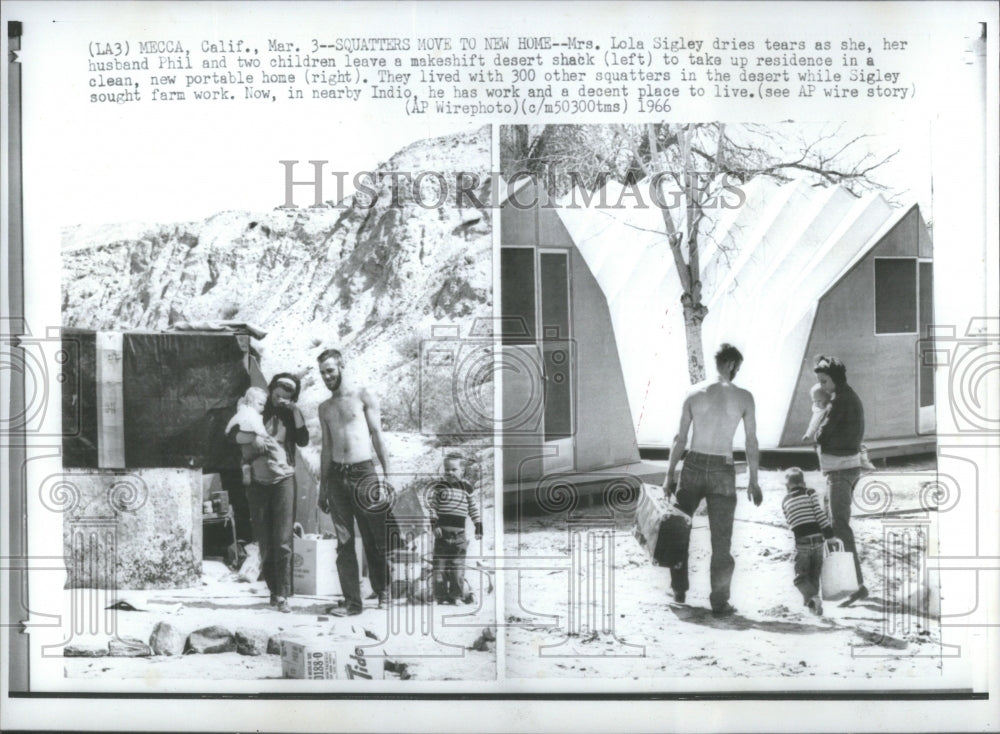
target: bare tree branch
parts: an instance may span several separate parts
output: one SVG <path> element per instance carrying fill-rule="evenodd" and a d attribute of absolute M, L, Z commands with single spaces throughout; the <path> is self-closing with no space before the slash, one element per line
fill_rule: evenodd
<path fill-rule="evenodd" d="M 867 148 L 871 136 L 859 135 L 845 139 L 841 127 L 824 126 L 807 135 L 779 125 L 748 124 L 731 126 L 719 122 L 677 125 L 662 123 L 598 125 L 531 125 L 523 135 L 501 131 L 501 170 L 508 173 L 515 166 L 545 178 L 543 184 L 551 195 L 560 196 L 576 185 L 594 192 L 609 179 L 630 186 L 643 178 L 661 187 L 669 180 L 684 199 L 681 211 L 659 206 L 667 242 L 681 286 L 692 380 L 704 369 L 699 328 L 707 312 L 702 300 L 701 251 L 704 238 L 713 236 L 702 232 L 709 211 L 725 185 L 765 177 L 783 184 L 799 178 L 815 186 L 840 186 L 857 198 L 867 191 L 883 191 L 887 188 L 876 179 L 880 169 L 895 158 L 897 151 L 877 155 Z M 717 241 L 716 246 L 727 267 L 732 267 L 733 246 Z M 655 231 L 629 223 L 636 231 Z"/>

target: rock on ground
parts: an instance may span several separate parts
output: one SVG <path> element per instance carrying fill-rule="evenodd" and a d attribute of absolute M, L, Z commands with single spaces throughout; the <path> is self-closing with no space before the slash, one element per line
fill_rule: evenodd
<path fill-rule="evenodd" d="M 175 656 L 183 654 L 185 647 L 185 637 L 177 628 L 167 622 L 158 622 L 150 636 L 149 644 L 154 655 Z"/>
<path fill-rule="evenodd" d="M 147 657 L 153 655 L 150 647 L 140 640 L 135 638 L 127 637 L 112 639 L 108 644 L 108 651 L 110 656 L 115 657 Z"/>
<path fill-rule="evenodd" d="M 233 634 L 221 626 L 215 625 L 197 630 L 189 635 L 185 647 L 185 653 L 195 653 L 212 654 L 236 651 L 236 642 Z"/>
<path fill-rule="evenodd" d="M 63 657 L 103 657 L 108 655 L 108 649 L 103 647 L 96 647 L 81 645 L 66 645 L 63 650 Z"/>
<path fill-rule="evenodd" d="M 258 629 L 244 628 L 238 628 L 235 633 L 235 639 L 236 649 L 239 654 L 254 656 L 266 654 L 269 646 L 269 638 L 266 632 Z"/>
<path fill-rule="evenodd" d="M 281 655 L 280 642 L 280 637 L 277 635 L 271 635 L 267 641 L 267 654 L 272 655 Z"/>
<path fill-rule="evenodd" d="M 495 640 L 495 635 L 492 629 L 488 627 L 483 629 L 480 635 L 473 643 L 471 647 L 472 650 L 487 652 L 494 650 Z"/>

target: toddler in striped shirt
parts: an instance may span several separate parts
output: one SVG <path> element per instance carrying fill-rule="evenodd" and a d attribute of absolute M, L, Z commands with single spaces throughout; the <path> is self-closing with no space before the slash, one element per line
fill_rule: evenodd
<path fill-rule="evenodd" d="M 806 606 L 816 615 L 822 615 L 822 603 L 819 595 L 824 543 L 835 539 L 832 526 L 828 517 L 821 507 L 816 492 L 806 487 L 802 470 L 796 466 L 785 471 L 787 493 L 782 503 L 784 515 L 795 536 L 796 548 L 794 584 L 802 594 Z"/>
<path fill-rule="evenodd" d="M 460 601 L 473 602 L 472 596 L 464 591 L 464 581 L 467 546 L 466 525 L 468 519 L 472 520 L 476 538 L 481 540 L 483 531 L 479 508 L 471 484 L 464 479 L 465 461 L 460 454 L 449 454 L 444 460 L 444 475 L 432 483 L 428 499 L 429 514 L 435 538 L 434 544 L 433 565 L 436 602 L 454 604 Z"/>

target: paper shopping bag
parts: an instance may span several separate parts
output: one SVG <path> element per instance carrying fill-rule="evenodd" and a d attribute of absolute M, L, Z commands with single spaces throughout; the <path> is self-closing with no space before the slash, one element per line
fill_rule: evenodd
<path fill-rule="evenodd" d="M 857 577 L 854 562 L 854 554 L 843 550 L 843 544 L 837 541 L 840 550 L 830 551 L 828 546 L 824 546 L 824 556 L 821 577 L 822 599 L 827 600 L 838 600 L 846 597 L 858 589 Z"/>

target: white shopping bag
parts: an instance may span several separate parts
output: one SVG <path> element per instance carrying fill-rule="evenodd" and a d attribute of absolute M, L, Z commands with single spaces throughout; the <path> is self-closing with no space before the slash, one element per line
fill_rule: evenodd
<path fill-rule="evenodd" d="M 829 545 L 824 544 L 824 557 L 821 578 L 822 599 L 830 601 L 838 600 L 848 596 L 859 588 L 858 586 L 853 553 L 844 551 L 842 542 L 835 539 L 835 543 L 839 550 L 830 551 Z"/>
<path fill-rule="evenodd" d="M 238 577 L 240 581 L 253 583 L 259 580 L 261 569 L 261 561 L 258 543 L 251 543 L 245 546 L 246 557 L 238 572 Z"/>

